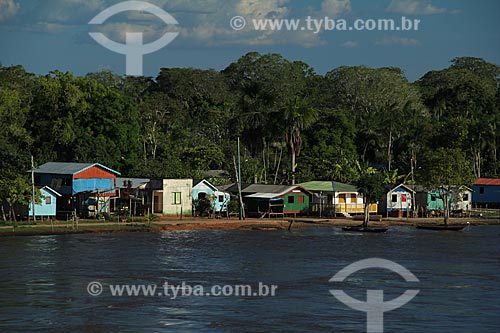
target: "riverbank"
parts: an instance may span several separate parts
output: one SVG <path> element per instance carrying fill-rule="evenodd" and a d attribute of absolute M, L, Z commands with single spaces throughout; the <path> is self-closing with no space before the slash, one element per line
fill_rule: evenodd
<path fill-rule="evenodd" d="M 160 232 L 190 230 L 285 230 L 305 228 L 313 226 L 328 227 L 338 227 L 359 225 L 361 221 L 357 220 L 341 218 L 331 219 L 311 218 L 281 219 L 257 219 L 251 218 L 240 220 L 235 218 L 225 219 L 187 218 L 182 219 L 170 218 L 161 218 L 152 223 L 146 222 L 101 222 L 93 220 L 82 220 L 78 226 L 64 222 L 56 222 L 52 225 L 48 223 L 40 223 L 33 225 L 21 224 L 17 226 L 0 226 L 0 237 L 13 236 L 57 235 L 91 233 L 138 232 Z M 380 222 L 370 222 L 370 226 L 415 226 L 419 224 L 442 224 L 442 218 L 385 218 Z M 468 222 L 472 225 L 500 225 L 500 220 L 496 219 L 472 218 L 451 218 L 449 225 L 465 224 Z"/>

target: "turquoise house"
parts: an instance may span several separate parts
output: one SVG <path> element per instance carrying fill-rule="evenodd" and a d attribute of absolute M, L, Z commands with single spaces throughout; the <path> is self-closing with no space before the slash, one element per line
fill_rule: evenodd
<path fill-rule="evenodd" d="M 57 199 L 62 195 L 48 186 L 45 186 L 39 189 L 41 196 L 41 202 L 35 204 L 35 217 L 55 217 L 56 213 Z M 28 212 L 29 216 L 33 217 L 32 205 L 29 203 Z"/>
<path fill-rule="evenodd" d="M 427 190 L 422 186 L 415 186 L 416 194 L 416 207 L 420 214 L 425 215 L 432 214 L 433 211 L 444 211 L 444 202 L 438 189 L 431 190 Z M 449 196 L 448 203 L 450 210 L 455 211 L 470 211 L 472 208 L 472 189 L 466 186 L 459 186 L 456 193 L 454 192 Z"/>
<path fill-rule="evenodd" d="M 216 187 L 206 180 L 204 179 L 195 182 L 192 189 L 192 196 L 193 200 L 205 199 L 209 199 L 212 203 L 214 208 L 215 213 L 227 212 L 228 206 L 230 199 L 230 194 L 226 192 L 219 191 Z M 194 206 L 193 209 L 194 212 Z"/>

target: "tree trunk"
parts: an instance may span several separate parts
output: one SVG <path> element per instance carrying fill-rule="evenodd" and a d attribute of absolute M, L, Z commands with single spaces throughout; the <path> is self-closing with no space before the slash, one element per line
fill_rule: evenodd
<path fill-rule="evenodd" d="M 10 220 L 11 224 L 13 222 L 17 222 L 16 216 L 13 205 L 11 203 L 10 205 L 10 213 L 11 217 Z"/>
<path fill-rule="evenodd" d="M 292 148 L 292 153 L 291 151 L 292 157 L 292 170 L 291 168 L 292 175 L 292 179 L 291 184 L 294 185 L 295 185 L 295 167 L 296 155 L 295 150 L 296 149 Z"/>
<path fill-rule="evenodd" d="M 7 220 L 5 212 L 3 203 L 1 203 L 2 217 L 4 222 L 7 222 Z"/>
<path fill-rule="evenodd" d="M 364 213 L 363 228 L 367 228 L 368 227 L 369 217 L 369 211 L 370 201 L 368 196 L 365 196 L 364 199 L 365 200 L 364 205 L 365 203 L 364 209 Z"/>
<path fill-rule="evenodd" d="M 281 145 L 280 149 L 280 153 L 277 165 L 276 167 L 274 180 L 273 184 L 276 184 L 279 170 L 282 157 L 283 148 Z"/>
<path fill-rule="evenodd" d="M 449 208 L 448 199 L 448 195 L 447 193 L 443 195 L 444 211 L 444 224 L 447 225 L 448 225 L 449 217 Z"/>
<path fill-rule="evenodd" d="M 481 157 L 480 150 L 474 150 L 473 154 L 474 156 L 474 173 L 476 177 L 477 178 L 481 178 Z"/>
<path fill-rule="evenodd" d="M 389 134 L 389 138 L 387 154 L 388 164 L 388 170 L 390 173 L 391 169 L 391 159 L 392 141 L 392 129 L 391 129 Z"/>

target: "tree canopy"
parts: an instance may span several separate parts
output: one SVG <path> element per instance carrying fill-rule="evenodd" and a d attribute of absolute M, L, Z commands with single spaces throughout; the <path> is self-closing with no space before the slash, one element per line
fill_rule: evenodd
<path fill-rule="evenodd" d="M 414 83 L 409 82 L 400 68 L 339 67 L 320 76 L 305 62 L 289 60 L 278 54 L 261 54 L 251 51 L 221 71 L 186 68 L 162 68 L 157 77 L 122 77 L 108 71 L 93 73 L 80 77 L 56 70 L 46 75 L 37 75 L 27 72 L 20 66 L 0 67 L 0 119 L 3 131 L 0 137 L 0 184 L 6 184 L 17 177 L 25 177 L 33 154 L 37 165 L 49 161 L 100 162 L 128 176 L 201 178 L 208 169 L 222 169 L 234 176 L 233 157 L 236 153 L 236 138 L 242 138 L 242 181 L 279 184 L 317 180 L 357 181 L 361 178 L 356 166 L 362 163 L 400 178 L 411 172 L 443 150 L 450 154 L 438 155 L 436 171 L 445 166 L 450 155 L 461 159 L 464 170 L 478 177 L 498 177 L 500 172 L 498 157 L 500 120 L 499 111 L 500 100 L 499 67 L 482 59 L 466 57 L 453 59 L 449 68 L 429 72 Z M 415 175 L 415 183 L 424 183 L 429 177 L 424 174 Z"/>

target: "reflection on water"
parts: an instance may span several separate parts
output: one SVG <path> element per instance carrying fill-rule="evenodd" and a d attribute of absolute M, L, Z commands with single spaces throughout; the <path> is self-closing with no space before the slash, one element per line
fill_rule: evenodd
<path fill-rule="evenodd" d="M 188 231 L 161 233 L 134 233 L 1 238 L 0 243 L 0 283 L 1 289 L 0 328 L 2 332 L 50 331 L 55 332 L 253 332 L 282 331 L 305 332 L 365 332 L 365 314 L 348 308 L 331 296 L 328 290 L 341 288 L 357 299 L 366 298 L 366 289 L 383 289 L 387 300 L 398 296 L 410 287 L 397 275 L 388 271 L 366 270 L 352 275 L 341 285 L 332 285 L 327 281 L 344 266 L 361 259 L 377 257 L 395 261 L 405 266 L 420 279 L 420 294 L 403 308 L 385 314 L 385 332 L 499 332 L 498 320 L 500 292 L 500 226 L 473 227 L 470 231 L 445 233 L 396 227 L 386 234 L 366 235 L 344 232 L 337 228 L 316 228 L 290 231 Z M 232 285 L 265 283 L 279 285 L 276 297 L 182 297 L 175 299 L 163 297 L 114 297 L 104 294 L 98 297 L 89 296 L 85 288 L 90 281 L 99 281 L 105 284 L 161 284 L 167 280 L 170 284 Z"/>

